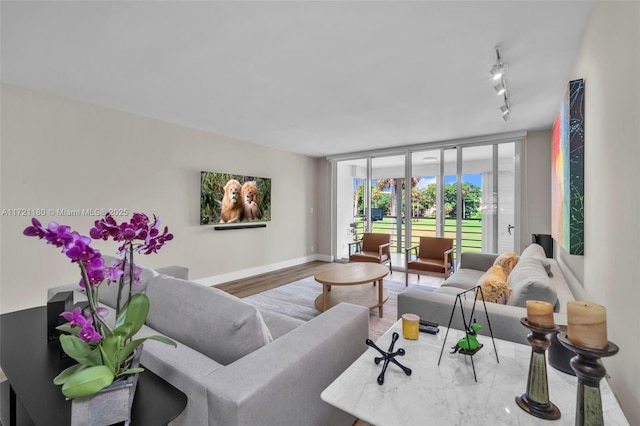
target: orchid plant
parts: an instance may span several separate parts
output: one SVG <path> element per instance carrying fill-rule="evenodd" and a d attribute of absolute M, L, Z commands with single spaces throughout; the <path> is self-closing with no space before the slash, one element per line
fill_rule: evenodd
<path fill-rule="evenodd" d="M 133 353 L 145 340 L 150 339 L 176 346 L 175 342 L 163 336 L 156 335 L 144 338 L 132 339 L 146 321 L 150 305 L 149 300 L 144 293 L 132 294 L 132 286 L 139 283 L 140 268 L 136 267 L 133 260 L 134 253 L 148 254 L 155 253 L 167 242 L 173 239 L 166 226 L 162 231 L 159 219 L 154 215 L 152 223 L 146 214 L 134 213 L 129 222 L 118 224 L 108 212 L 104 218 L 96 221 L 90 231 L 90 237 L 80 235 L 68 226 L 50 222 L 46 228 L 34 217 L 32 224 L 23 231 L 24 235 L 37 237 L 59 248 L 71 261 L 79 266 L 81 274 L 79 285 L 86 292 L 89 312 L 85 314 L 80 308 L 61 314 L 68 322 L 57 328 L 66 333 L 59 336 L 63 351 L 79 363 L 66 369 L 54 378 L 54 383 L 62 386 L 62 393 L 69 398 L 78 398 L 94 395 L 120 378 L 143 371 L 142 368 L 132 367 L 126 363 Z M 105 319 L 107 309 L 99 306 L 98 292 L 102 284 L 111 285 L 118 282 L 115 325 L 111 326 Z M 99 251 L 90 246 L 92 238 L 106 240 L 110 238 L 121 244 L 118 248 L 119 258 L 107 266 Z M 122 304 L 122 292 L 128 284 L 128 298 Z"/>

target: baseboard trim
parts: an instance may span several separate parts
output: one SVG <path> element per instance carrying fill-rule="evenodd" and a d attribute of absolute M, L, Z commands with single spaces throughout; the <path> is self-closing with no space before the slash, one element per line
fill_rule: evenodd
<path fill-rule="evenodd" d="M 330 262 L 331 256 L 315 254 L 304 257 L 252 268 L 245 269 L 229 273 L 206 277 L 196 279 L 192 279 L 192 281 L 208 286 L 214 286 L 223 283 L 245 278 L 286 268 L 317 260 Z"/>

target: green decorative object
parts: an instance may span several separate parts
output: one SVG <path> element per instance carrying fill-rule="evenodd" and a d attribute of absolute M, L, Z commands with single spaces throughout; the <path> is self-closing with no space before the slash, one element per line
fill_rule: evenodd
<path fill-rule="evenodd" d="M 618 353 L 619 347 L 615 344 L 609 341 L 607 348 L 603 349 L 591 348 L 584 347 L 573 344 L 568 338 L 566 333 L 558 333 L 558 339 L 561 344 L 572 351 L 577 354 L 571 360 L 570 364 L 578 379 L 576 415 L 575 426 L 593 426 L 604 425 L 600 387 L 600 382 L 606 375 L 606 368 L 601 364 L 600 358 L 613 356 Z"/>
<path fill-rule="evenodd" d="M 452 349 L 453 349 L 452 353 L 458 352 L 472 354 L 470 353 L 476 351 L 483 346 L 478 342 L 477 337 L 477 332 L 481 329 L 480 325 L 474 322 L 471 327 L 466 330 L 466 336 L 460 339 Z"/>
<path fill-rule="evenodd" d="M 532 415 L 547 420 L 553 420 L 561 418 L 561 413 L 557 406 L 551 402 L 549 398 L 546 356 L 546 352 L 552 343 L 547 336 L 547 334 L 559 331 L 559 326 L 549 327 L 541 327 L 530 324 L 526 318 L 521 318 L 521 324 L 532 331 L 526 336 L 532 348 L 529 368 L 526 392 L 516 397 L 516 402 L 520 408 Z"/>
<path fill-rule="evenodd" d="M 452 353 L 458 353 L 463 355 L 470 356 L 471 363 L 474 375 L 474 379 L 477 383 L 477 377 L 473 357 L 483 346 L 477 339 L 477 332 L 482 328 L 476 321 L 474 315 L 477 301 L 481 300 L 484 306 L 485 314 L 496 357 L 496 361 L 499 363 L 497 351 L 489 318 L 487 311 L 486 304 L 483 292 L 480 286 L 475 287 L 461 292 L 456 296 L 447 329 L 438 361 L 438 367 L 440 364 L 453 318 L 458 304 L 460 307 L 460 311 L 465 331 L 465 337 L 461 338 L 452 348 Z M 462 297 L 466 299 L 467 293 L 473 293 L 473 304 L 467 320 L 462 300 Z"/>

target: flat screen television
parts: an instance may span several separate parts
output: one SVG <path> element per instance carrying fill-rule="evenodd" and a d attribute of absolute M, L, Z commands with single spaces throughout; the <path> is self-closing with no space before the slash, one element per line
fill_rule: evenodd
<path fill-rule="evenodd" d="M 271 220 L 271 179 L 269 178 L 205 171 L 201 171 L 200 225 L 215 224 L 230 224 L 258 222 L 267 222 Z"/>

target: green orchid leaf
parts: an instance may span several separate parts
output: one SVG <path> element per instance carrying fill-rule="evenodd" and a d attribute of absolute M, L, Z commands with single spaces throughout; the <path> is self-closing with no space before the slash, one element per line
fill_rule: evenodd
<path fill-rule="evenodd" d="M 70 376 L 83 369 L 87 367 L 81 364 L 76 364 L 74 365 L 69 367 L 64 370 L 54 378 L 53 383 L 57 385 L 62 385 Z"/>
<path fill-rule="evenodd" d="M 142 372 L 144 371 L 144 368 L 140 367 L 135 367 L 137 368 L 132 368 L 125 370 L 120 373 L 120 376 L 129 375 Z"/>
<path fill-rule="evenodd" d="M 88 357 L 84 358 L 83 359 L 82 363 L 88 366 L 93 366 L 102 365 L 102 355 L 100 350 L 97 346 Z"/>
<path fill-rule="evenodd" d="M 56 329 L 65 333 L 77 336 L 79 336 L 80 328 L 81 327 L 77 327 L 71 328 L 70 323 L 66 323 L 56 327 Z"/>
<path fill-rule="evenodd" d="M 110 369 L 105 366 L 96 366 L 86 368 L 67 378 L 62 387 L 62 393 L 69 398 L 78 398 L 90 396 L 95 394 L 105 387 L 110 385 L 113 382 L 114 376 Z"/>
<path fill-rule="evenodd" d="M 118 361 L 120 349 L 123 340 L 122 337 L 114 334 L 112 334 L 104 338 L 100 347 L 101 352 L 104 363 L 115 374 L 117 367 L 119 363 Z"/>
<path fill-rule="evenodd" d="M 137 339 L 130 342 L 121 349 L 119 356 L 119 362 L 122 363 L 126 358 L 130 356 L 131 353 L 144 342 L 145 339 Z"/>
<path fill-rule="evenodd" d="M 67 355 L 75 360 L 79 363 L 88 366 L 96 366 L 102 364 L 102 357 L 98 348 L 93 349 L 78 337 L 67 335 L 60 335 L 60 341 L 62 348 Z"/>
<path fill-rule="evenodd" d="M 139 293 L 132 296 L 125 308 L 119 313 L 122 318 L 118 318 L 118 323 L 121 324 L 131 323 L 131 329 L 127 337 L 131 337 L 138 332 L 146 320 L 149 311 L 150 303 L 148 297 L 141 293 Z"/>
<path fill-rule="evenodd" d="M 113 330 L 112 334 L 120 336 L 124 341 L 133 335 L 131 333 L 133 329 L 133 325 L 130 321 L 120 325 Z"/>
<path fill-rule="evenodd" d="M 155 336 L 150 336 L 145 338 L 145 340 L 153 340 L 161 342 L 174 347 L 177 347 L 177 344 L 172 340 L 164 336 L 158 335 L 153 335 Z"/>
<path fill-rule="evenodd" d="M 59 338 L 62 348 L 66 354 L 76 360 L 88 357 L 92 350 L 87 343 L 86 343 L 77 336 L 69 335 L 61 335 Z"/>

